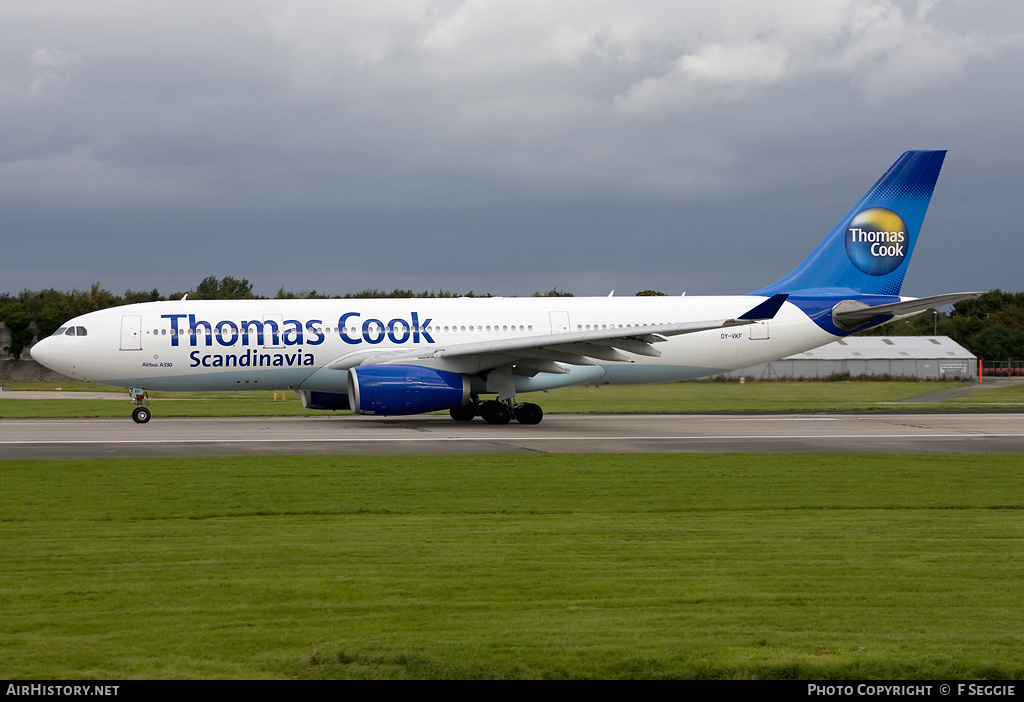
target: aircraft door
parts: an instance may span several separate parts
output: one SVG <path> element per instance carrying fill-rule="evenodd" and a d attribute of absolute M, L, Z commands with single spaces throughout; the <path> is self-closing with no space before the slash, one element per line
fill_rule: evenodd
<path fill-rule="evenodd" d="M 769 325 L 768 320 L 762 320 L 751 325 L 749 337 L 750 340 L 766 340 L 770 338 Z"/>
<path fill-rule="evenodd" d="M 550 311 L 549 315 L 551 327 L 551 333 L 566 333 L 570 331 L 570 322 L 568 312 L 564 311 Z"/>
<path fill-rule="evenodd" d="M 753 323 L 749 326 L 749 330 L 747 336 L 748 340 L 766 340 L 770 339 L 769 320 L 765 319 Z M 748 312 L 753 309 L 757 305 L 749 304 L 747 310 Z"/>
<path fill-rule="evenodd" d="M 122 315 L 120 350 L 142 350 L 141 330 L 142 320 L 141 315 Z"/>

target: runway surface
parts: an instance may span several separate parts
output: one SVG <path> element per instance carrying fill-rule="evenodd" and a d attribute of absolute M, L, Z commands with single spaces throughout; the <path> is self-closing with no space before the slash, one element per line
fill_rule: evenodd
<path fill-rule="evenodd" d="M 0 419 L 0 457 L 7 459 L 45 458 L 211 456 L 315 454 L 328 455 L 386 454 L 660 452 L 751 452 L 1024 453 L 1024 413 L 852 413 L 846 414 L 726 415 L 548 415 L 540 425 L 491 426 L 479 420 L 462 424 L 444 416 L 389 418 L 343 415 L 308 418 L 156 418 L 148 424 L 136 425 L 128 418 L 76 419 Z"/>

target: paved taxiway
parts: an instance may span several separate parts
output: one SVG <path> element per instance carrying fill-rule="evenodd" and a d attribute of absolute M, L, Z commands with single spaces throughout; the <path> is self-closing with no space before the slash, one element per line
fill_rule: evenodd
<path fill-rule="evenodd" d="M 374 454 L 660 452 L 805 452 L 1024 453 L 1024 413 L 855 413 L 844 414 L 728 415 L 550 415 L 538 426 L 491 426 L 479 420 L 463 424 L 442 416 L 387 418 L 341 415 L 307 418 L 156 418 L 147 425 L 136 425 L 128 417 L 112 419 L 0 419 L 0 458 L 54 458 L 320 454 Z"/>

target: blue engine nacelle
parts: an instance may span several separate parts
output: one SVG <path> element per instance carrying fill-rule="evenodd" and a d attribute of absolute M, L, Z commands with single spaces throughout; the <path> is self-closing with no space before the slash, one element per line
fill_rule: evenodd
<path fill-rule="evenodd" d="M 362 414 L 393 415 L 408 415 L 460 407 L 469 403 L 470 387 L 468 378 L 458 373 L 416 366 L 396 365 L 368 365 L 351 368 L 348 372 L 349 399 L 353 411 Z"/>
<path fill-rule="evenodd" d="M 347 410 L 351 409 L 348 395 L 341 393 L 320 392 L 318 391 L 301 390 L 300 395 L 303 407 L 308 409 L 325 410 Z"/>

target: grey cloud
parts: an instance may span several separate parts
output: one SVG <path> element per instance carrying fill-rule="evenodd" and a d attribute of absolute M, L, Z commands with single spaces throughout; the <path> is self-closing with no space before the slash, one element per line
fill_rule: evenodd
<path fill-rule="evenodd" d="M 287 6 L 266 2 L 148 3 L 145 12 L 126 2 L 64 3 L 43 1 L 1 19 L 19 38 L 0 49 L 1 63 L 21 69 L 0 71 L 1 127 L 9 137 L 0 148 L 0 223 L 13 243 L 0 266 L 0 289 L 86 286 L 97 280 L 111 289 L 186 289 L 210 273 L 248 277 L 262 294 L 314 288 L 342 293 L 369 287 L 439 288 L 525 294 L 555 286 L 582 294 L 653 287 L 675 292 L 743 292 L 762 286 L 795 265 L 895 158 L 907 148 L 951 148 L 905 290 L 929 295 L 950 288 L 1020 287 L 1010 254 L 979 262 L 961 254 L 964 231 L 1013 250 L 1020 189 L 1016 83 L 1022 59 L 1014 3 L 943 4 L 858 0 L 816 3 L 737 1 L 698 7 L 652 2 L 313 2 Z"/>

